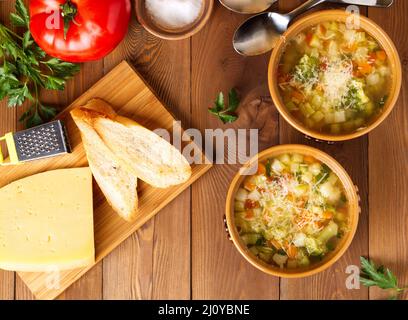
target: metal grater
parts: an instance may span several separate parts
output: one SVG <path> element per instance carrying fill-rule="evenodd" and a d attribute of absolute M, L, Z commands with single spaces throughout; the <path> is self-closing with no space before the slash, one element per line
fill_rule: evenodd
<path fill-rule="evenodd" d="M 63 154 L 70 153 L 71 149 L 67 137 L 65 127 L 60 119 L 52 122 L 29 129 L 15 133 L 8 133 L 0 139 L 0 141 L 5 139 L 10 156 L 8 162 L 4 162 L 3 156 L 0 148 L 0 165 L 11 165 L 56 156 Z"/>

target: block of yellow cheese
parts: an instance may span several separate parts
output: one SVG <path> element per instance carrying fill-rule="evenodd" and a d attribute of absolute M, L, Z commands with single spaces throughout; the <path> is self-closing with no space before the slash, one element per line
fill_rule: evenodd
<path fill-rule="evenodd" d="M 93 201 L 92 192 L 92 175 L 89 168 L 76 168 L 50 171 L 34 175 L 14 182 L 0 189 L 0 268 L 5 270 L 29 272 L 46 272 L 83 267 L 94 263 Z"/>

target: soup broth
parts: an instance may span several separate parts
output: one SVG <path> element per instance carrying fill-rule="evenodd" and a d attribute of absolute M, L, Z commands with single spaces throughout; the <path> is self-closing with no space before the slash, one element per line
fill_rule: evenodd
<path fill-rule="evenodd" d="M 299 34 L 287 44 L 280 62 L 278 76 L 279 89 L 285 106 L 298 120 L 309 128 L 318 132 L 337 135 L 351 133 L 366 127 L 376 120 L 381 113 L 390 91 L 391 73 L 387 55 L 376 40 L 363 30 L 346 29 L 346 24 L 332 21 L 316 25 Z"/>
<path fill-rule="evenodd" d="M 312 157 L 298 154 L 285 154 L 258 164 L 258 173 L 247 177 L 235 195 L 235 223 L 241 239 L 247 246 L 252 254 L 267 263 L 278 267 L 291 269 L 306 268 L 321 261 L 328 253 L 336 249 L 339 240 L 348 230 L 349 223 L 348 204 L 342 185 L 336 174 L 329 167 Z"/>

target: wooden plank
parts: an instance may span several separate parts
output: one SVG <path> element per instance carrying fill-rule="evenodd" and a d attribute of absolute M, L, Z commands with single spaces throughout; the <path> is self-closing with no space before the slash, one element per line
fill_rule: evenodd
<path fill-rule="evenodd" d="M 118 113 L 135 119 L 144 126 L 151 129 L 162 128 L 172 131 L 173 118 L 129 66 L 124 62 L 112 71 L 109 77 L 103 79 L 83 95 L 61 114 L 60 118 L 65 120 L 73 148 L 73 153 L 60 158 L 48 159 L 30 163 L 30 166 L 17 166 L 5 170 L 0 168 L 1 185 L 34 173 L 63 167 L 82 166 L 86 165 L 86 159 L 80 141 L 79 133 L 71 119 L 68 115 L 68 111 L 74 106 L 81 105 L 93 97 L 100 97 L 109 102 L 117 109 Z M 102 194 L 96 188 L 94 193 L 95 211 L 96 260 L 98 262 L 141 226 L 209 169 L 211 165 L 193 165 L 192 166 L 192 176 L 186 183 L 167 189 L 156 189 L 140 182 L 139 216 L 137 220 L 131 224 L 127 223 L 114 213 L 106 202 Z M 45 274 L 36 274 L 28 273 L 20 274 L 39 298 L 51 298 L 60 293 L 75 280 L 91 268 L 61 272 L 61 287 L 54 290 L 45 290 Z M 117 86 L 112 88 L 112 83 Z"/>
<path fill-rule="evenodd" d="M 104 299 L 190 299 L 190 190 L 189 188 L 134 235 L 127 240 L 113 253 L 104 260 Z M 190 41 L 163 41 L 149 34 L 133 20 L 130 27 L 130 31 L 125 41 L 109 56 L 105 60 L 105 71 L 107 72 L 123 59 L 129 60 L 145 78 L 175 115 L 181 121 L 184 128 L 188 128 L 188 122 L 190 114 Z M 134 279 L 130 283 L 127 279 Z"/>
<path fill-rule="evenodd" d="M 362 200 L 362 212 L 359 223 L 359 227 L 353 242 L 351 246 L 344 256 L 332 267 L 324 272 L 311 277 L 300 279 L 281 279 L 280 292 L 281 299 L 363 299 L 367 299 L 368 295 L 368 291 L 364 288 L 357 290 L 348 290 L 345 283 L 348 275 L 345 272 L 348 265 L 359 265 L 359 256 L 368 253 L 368 194 L 367 177 L 368 171 L 367 148 L 367 137 L 365 137 L 352 141 L 329 146 L 324 143 L 317 143 L 309 141 L 299 132 L 294 129 L 281 117 L 280 120 L 280 144 L 297 143 L 310 145 L 323 150 L 331 155 L 343 165 L 351 176 L 355 184 L 359 187 Z M 294 0 L 292 1 L 280 1 L 279 4 L 282 10 L 290 10 L 300 3 Z"/>
<path fill-rule="evenodd" d="M 256 97 L 268 95 L 266 72 L 267 68 L 268 56 L 244 58 L 233 51 L 231 41 L 234 30 L 246 17 L 229 11 L 217 4 L 212 18 L 203 31 L 192 38 L 192 126 L 203 131 L 208 128 L 260 128 L 261 148 L 265 148 L 278 142 L 278 128 L 276 111 L 270 104 L 253 101 Z M 231 179 L 237 172 L 240 165 L 215 165 L 211 171 L 193 186 L 192 199 L 192 299 L 277 299 L 279 295 L 279 280 L 264 274 L 248 264 L 231 242 L 227 240 L 223 222 L 226 195 Z M 239 109 L 240 119 L 233 126 L 222 125 L 220 121 L 208 113 L 207 108 L 212 106 L 214 100 L 219 91 L 227 92 L 231 87 L 236 87 L 245 101 Z M 256 90 L 250 93 L 251 88 Z"/>
<path fill-rule="evenodd" d="M 406 247 L 408 240 L 408 217 L 407 213 L 408 201 L 408 173 L 407 169 L 408 157 L 408 90 L 407 84 L 408 78 L 407 68 L 408 54 L 408 41 L 404 28 L 408 11 L 408 1 L 397 0 L 391 8 L 385 9 L 378 9 L 370 8 L 368 12 L 369 17 L 381 25 L 384 30 L 388 33 L 395 43 L 401 59 L 403 68 L 403 83 L 400 98 L 391 115 L 383 124 L 369 135 L 369 157 L 370 223 L 369 236 L 370 250 L 370 258 L 388 267 L 395 272 L 401 285 L 406 285 L 408 281 L 408 275 L 406 267 L 408 263 L 408 253 Z M 389 293 L 375 289 L 370 289 L 370 299 L 387 298 Z"/>

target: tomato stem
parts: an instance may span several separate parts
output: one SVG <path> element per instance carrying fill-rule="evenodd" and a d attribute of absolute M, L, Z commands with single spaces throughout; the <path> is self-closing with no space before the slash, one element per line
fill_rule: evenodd
<path fill-rule="evenodd" d="M 63 16 L 64 24 L 64 39 L 66 39 L 67 33 L 69 29 L 71 22 L 73 22 L 75 17 L 77 13 L 77 6 L 69 0 L 67 0 L 64 4 L 60 5 L 61 13 L 62 18 Z"/>

